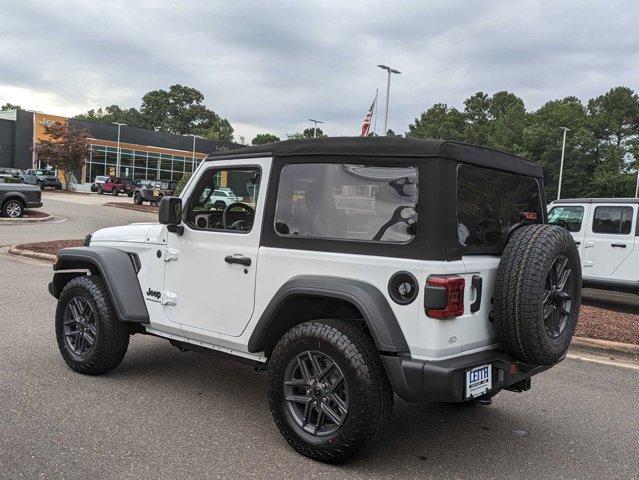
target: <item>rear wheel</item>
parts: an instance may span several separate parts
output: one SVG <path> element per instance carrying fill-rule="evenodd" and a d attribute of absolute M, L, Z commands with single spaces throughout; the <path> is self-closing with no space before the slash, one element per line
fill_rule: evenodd
<path fill-rule="evenodd" d="M 381 436 L 389 420 L 393 403 L 393 393 L 373 342 L 356 324 L 341 320 L 317 320 L 298 325 L 285 334 L 275 348 L 269 361 L 269 395 L 271 412 L 281 433 L 291 446 L 307 457 L 329 463 L 339 463 L 368 448 Z"/>
<path fill-rule="evenodd" d="M 98 194 L 102 195 L 104 193 L 103 188 L 101 185 L 98 185 L 97 190 Z"/>
<path fill-rule="evenodd" d="M 22 217 L 24 210 L 23 204 L 19 200 L 13 199 L 8 199 L 2 206 L 1 212 L 3 216 L 10 218 L 17 218 Z"/>
<path fill-rule="evenodd" d="M 80 373 L 94 375 L 105 373 L 119 365 L 127 350 L 129 342 L 129 330 L 117 317 L 104 282 L 100 277 L 84 275 L 71 279 L 60 294 L 56 311 L 56 336 L 59 349 L 65 361 L 70 368 Z"/>
<path fill-rule="evenodd" d="M 112 190 L 112 195 L 114 196 L 118 196 L 119 192 L 119 191 L 117 187 L 114 187 Z"/>
<path fill-rule="evenodd" d="M 540 365 L 553 365 L 564 357 L 571 341 L 577 322 L 581 300 L 581 267 L 578 250 L 570 233 L 562 227 L 551 225 L 530 225 L 516 230 L 505 248 L 496 276 L 494 301 L 495 323 L 500 341 L 506 351 L 522 362 Z"/>

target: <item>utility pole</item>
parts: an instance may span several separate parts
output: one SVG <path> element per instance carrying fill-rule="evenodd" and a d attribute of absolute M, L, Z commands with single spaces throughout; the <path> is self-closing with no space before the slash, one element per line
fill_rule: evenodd
<path fill-rule="evenodd" d="M 388 122 L 389 106 L 390 84 L 391 74 L 401 74 L 401 72 L 385 65 L 376 65 L 380 68 L 387 71 L 388 77 L 387 75 L 387 80 L 386 99 L 385 112 L 384 131 L 383 135 L 386 136 L 388 131 Z"/>
<path fill-rule="evenodd" d="M 570 129 L 566 127 L 560 127 L 563 131 L 563 136 L 562 149 L 560 165 L 559 179 L 557 199 L 561 199 L 561 191 L 563 171 L 565 150 L 566 136 L 567 131 L 570 131 Z"/>
<path fill-rule="evenodd" d="M 639 198 L 639 161 L 637 164 L 637 182 L 636 187 L 635 198 Z"/>
<path fill-rule="evenodd" d="M 316 138 L 317 134 L 317 125 L 320 124 L 324 124 L 324 122 L 322 121 L 312 119 L 308 119 L 309 121 L 314 123 L 313 138 Z"/>
<path fill-rule="evenodd" d="M 121 126 L 125 126 L 127 125 L 123 123 L 113 122 L 112 123 L 118 126 L 117 141 L 117 150 L 116 171 L 116 176 L 120 176 L 121 153 L 120 142 L 120 140 Z"/>

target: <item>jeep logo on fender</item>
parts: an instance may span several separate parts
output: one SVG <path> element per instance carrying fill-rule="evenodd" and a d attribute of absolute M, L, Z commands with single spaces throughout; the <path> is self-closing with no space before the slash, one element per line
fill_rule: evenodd
<path fill-rule="evenodd" d="M 162 292 L 153 290 L 150 288 L 149 287 L 146 293 L 147 297 L 153 297 L 158 300 L 161 298 L 161 293 Z"/>

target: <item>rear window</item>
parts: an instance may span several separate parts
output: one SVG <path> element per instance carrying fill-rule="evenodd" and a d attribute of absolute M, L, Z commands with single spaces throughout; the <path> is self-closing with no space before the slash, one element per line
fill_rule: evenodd
<path fill-rule="evenodd" d="M 539 185 L 536 179 L 520 175 L 469 165 L 459 165 L 457 175 L 457 230 L 459 243 L 470 252 L 501 251 L 504 239 L 510 227 L 521 220 L 525 212 L 535 213 L 539 223 L 543 220 L 541 195 Z"/>
<path fill-rule="evenodd" d="M 403 243 L 412 240 L 416 232 L 417 212 L 417 170 L 415 166 L 371 166 L 355 164 L 306 163 L 286 165 L 281 172 L 275 219 L 275 231 L 282 236 L 290 236 L 397 243 Z"/>
<path fill-rule="evenodd" d="M 595 208 L 593 220 L 593 225 L 592 229 L 593 233 L 610 234 L 619 234 L 626 235 L 631 233 L 633 208 L 628 206 L 599 206 Z"/>
<path fill-rule="evenodd" d="M 580 206 L 556 206 L 551 209 L 548 215 L 548 223 L 564 227 L 571 232 L 580 232 L 584 213 L 584 208 Z"/>

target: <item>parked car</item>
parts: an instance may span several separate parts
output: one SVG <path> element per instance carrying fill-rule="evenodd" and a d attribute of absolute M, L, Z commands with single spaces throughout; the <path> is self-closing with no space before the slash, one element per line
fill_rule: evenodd
<path fill-rule="evenodd" d="M 233 193 L 233 191 L 229 188 L 219 188 L 214 190 L 208 202 L 213 205 L 214 208 L 221 210 L 225 209 L 229 205 L 243 201 L 243 197 L 239 197 Z"/>
<path fill-rule="evenodd" d="M 31 185 L 37 185 L 37 176 L 33 173 L 29 173 L 29 170 L 21 170 L 20 169 L 19 174 L 23 184 L 24 183 Z"/>
<path fill-rule="evenodd" d="M 163 180 L 159 181 L 152 181 L 155 182 L 146 187 L 141 187 L 136 190 L 133 196 L 135 205 L 141 205 L 146 201 L 155 206 L 166 196 L 173 196 L 177 185 L 177 181 L 167 180 Z"/>
<path fill-rule="evenodd" d="M 102 229 L 86 237 L 85 246 L 60 251 L 49 290 L 56 299 L 55 328 L 60 355 L 72 370 L 91 375 L 106 373 L 122 362 L 132 333 L 164 337 L 179 349 L 227 354 L 267 372 L 270 409 L 278 429 L 292 447 L 310 458 L 335 464 L 363 451 L 381 437 L 391 417 L 395 394 L 409 402 L 489 403 L 501 391 L 521 392 L 531 389 L 531 378 L 564 360 L 576 325 L 581 297 L 581 269 L 575 241 L 564 228 L 547 224 L 542 166 L 500 151 L 454 142 L 381 137 L 293 140 L 216 154 L 203 162 L 180 197 L 164 197 L 159 206 L 159 224 L 136 224 Z M 208 202 L 211 192 L 226 186 L 242 197 L 251 197 L 253 206 L 238 202 L 220 211 Z M 349 201 L 345 208 L 336 205 L 335 194 L 368 199 L 363 208 Z M 543 397 L 528 404 L 543 407 Z M 131 407 L 145 409 L 144 402 Z"/>
<path fill-rule="evenodd" d="M 106 180 L 109 179 L 109 176 L 96 176 L 94 181 L 89 189 L 93 192 L 98 192 L 101 185 L 103 185 Z"/>
<path fill-rule="evenodd" d="M 0 178 L 9 178 L 17 180 L 20 183 L 25 183 L 22 178 L 20 170 L 12 168 L 0 168 Z"/>
<path fill-rule="evenodd" d="M 582 265 L 584 286 L 613 290 L 628 291 L 639 294 L 639 199 L 635 198 L 579 198 L 558 200 L 550 204 L 548 218 L 549 223 L 561 226 L 570 232 L 578 246 Z"/>
<path fill-rule="evenodd" d="M 97 193 L 101 195 L 105 193 L 111 194 L 114 196 L 118 196 L 119 193 L 126 193 L 124 180 L 119 177 L 109 176 L 102 184 L 98 185 Z"/>
<path fill-rule="evenodd" d="M 18 183 L 6 183 L 2 182 L 0 185 L 0 214 L 5 217 L 13 218 L 17 218 L 21 217 L 26 209 L 31 208 L 38 208 L 42 206 L 41 197 L 41 189 L 37 186 L 29 185 Z"/>
<path fill-rule="evenodd" d="M 42 169 L 29 169 L 26 174 L 32 175 L 36 177 L 36 184 L 43 190 L 47 187 L 55 188 L 57 190 L 62 190 L 62 184 L 58 178 L 54 170 Z"/>

